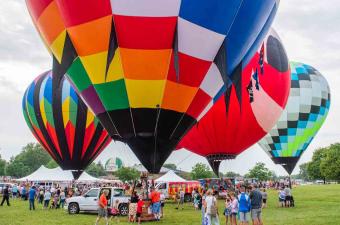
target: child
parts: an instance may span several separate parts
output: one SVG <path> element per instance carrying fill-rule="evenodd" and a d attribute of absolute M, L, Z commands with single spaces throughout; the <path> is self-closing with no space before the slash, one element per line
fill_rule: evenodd
<path fill-rule="evenodd" d="M 201 198 L 200 194 L 197 192 L 196 191 L 194 198 L 194 204 L 195 210 L 199 210 L 199 206 Z"/>
<path fill-rule="evenodd" d="M 117 221 L 117 223 L 121 222 L 119 220 L 119 207 L 118 209 L 119 204 L 119 200 L 117 199 L 114 203 L 110 211 L 111 216 L 110 219 L 111 222 L 114 217 L 115 217 L 115 218 Z"/>
<path fill-rule="evenodd" d="M 280 188 L 282 189 L 278 192 L 279 196 L 279 207 L 285 207 L 285 200 L 286 196 L 285 192 L 283 188 Z"/>
<path fill-rule="evenodd" d="M 231 219 L 232 213 L 232 202 L 230 198 L 228 196 L 225 202 L 225 208 L 224 213 L 226 220 L 226 225 L 228 225 L 228 219 L 230 216 L 230 223 L 232 223 Z"/>
<path fill-rule="evenodd" d="M 236 219 L 238 212 L 238 202 L 237 198 L 236 198 L 234 193 L 232 193 L 234 192 L 230 193 L 231 203 L 232 208 L 231 209 L 231 225 L 237 225 L 237 221 Z"/>
<path fill-rule="evenodd" d="M 53 199 L 51 207 L 53 209 L 57 209 L 58 207 L 59 197 L 57 193 L 55 193 L 53 197 Z"/>
<path fill-rule="evenodd" d="M 137 215 L 138 225 L 142 224 L 141 223 L 141 217 L 143 209 L 144 203 L 142 199 L 142 196 L 139 196 L 139 199 L 137 205 L 137 210 L 136 217 Z"/>

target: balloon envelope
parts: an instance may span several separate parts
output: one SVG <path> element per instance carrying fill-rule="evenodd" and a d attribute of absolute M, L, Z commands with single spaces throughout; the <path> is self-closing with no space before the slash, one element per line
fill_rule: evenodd
<path fill-rule="evenodd" d="M 317 70 L 306 64 L 291 62 L 291 87 L 290 94 L 286 108 L 275 126 L 259 143 L 259 144 L 270 156 L 276 164 L 281 164 L 289 174 L 291 174 L 301 156 L 305 151 L 326 119 L 330 105 L 330 91 L 329 86 L 326 80 Z"/>
<path fill-rule="evenodd" d="M 33 20 L 44 41 L 54 56 L 54 75 L 59 77 L 65 74 L 69 77 L 82 97 L 114 139 L 123 141 L 129 145 L 145 167 L 151 172 L 158 172 L 164 162 L 183 136 L 204 114 L 208 105 L 223 87 L 223 80 L 237 80 L 238 74 L 236 68 L 240 67 L 258 47 L 268 30 L 276 13 L 278 4 L 278 0 L 264 0 L 260 1 L 246 0 L 227 1 L 223 0 L 105 0 L 98 1 L 87 0 L 27 0 L 27 4 Z"/>
<path fill-rule="evenodd" d="M 258 141 L 270 131 L 282 113 L 288 99 L 290 87 L 290 72 L 287 55 L 281 41 L 273 29 L 266 38 L 262 46 L 243 71 L 239 87 L 234 85 L 229 88 L 224 96 L 218 100 L 211 109 L 201 120 L 198 125 L 193 127 L 181 141 L 178 148 L 185 148 L 195 153 L 207 158 L 215 173 L 218 174 L 218 169 L 221 161 L 227 159 L 233 159 L 242 152 Z"/>
<path fill-rule="evenodd" d="M 76 178 L 98 155 L 110 142 L 111 138 L 103 128 L 90 110 L 86 106 L 78 96 L 68 81 L 64 78 L 59 88 L 53 90 L 53 83 L 52 72 L 48 71 L 36 78 L 27 89 L 23 98 L 23 113 L 28 126 L 35 137 L 56 162 L 65 170 L 73 170 Z"/>

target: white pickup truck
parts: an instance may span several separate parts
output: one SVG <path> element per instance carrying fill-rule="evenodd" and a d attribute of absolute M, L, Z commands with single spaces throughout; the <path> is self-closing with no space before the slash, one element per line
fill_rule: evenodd
<path fill-rule="evenodd" d="M 130 196 L 126 196 L 124 189 L 120 188 L 112 187 L 103 187 L 101 188 L 92 188 L 82 196 L 72 197 L 67 199 L 65 204 L 64 209 L 68 210 L 69 214 L 78 214 L 80 211 L 85 212 L 89 212 L 96 213 L 98 210 L 98 199 L 105 189 L 109 191 L 108 200 L 108 208 L 111 208 L 114 203 L 118 198 L 119 202 L 119 206 L 118 207 L 120 215 L 128 215 L 128 201 L 130 200 Z"/>

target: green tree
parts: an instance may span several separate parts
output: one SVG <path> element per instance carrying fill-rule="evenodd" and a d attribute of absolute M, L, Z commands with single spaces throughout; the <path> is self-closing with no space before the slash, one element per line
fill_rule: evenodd
<path fill-rule="evenodd" d="M 191 178 L 194 180 L 200 179 L 209 178 L 213 177 L 213 173 L 210 169 L 210 167 L 205 164 L 201 163 L 197 163 L 192 169 L 191 174 Z"/>
<path fill-rule="evenodd" d="M 124 182 L 127 181 L 132 181 L 137 179 L 141 176 L 140 175 L 139 171 L 133 168 L 129 167 L 123 167 L 119 169 L 115 172 L 115 174 L 118 178 Z"/>
<path fill-rule="evenodd" d="M 50 169 L 53 169 L 58 167 L 59 166 L 52 158 L 45 166 Z"/>
<path fill-rule="evenodd" d="M 169 163 L 168 164 L 164 164 L 163 167 L 173 170 L 177 170 L 177 166 L 175 164 Z"/>
<path fill-rule="evenodd" d="M 330 145 L 325 152 L 324 156 L 321 160 L 320 165 L 320 170 L 321 174 L 325 179 L 329 180 L 333 180 L 340 181 L 340 143 Z"/>
<path fill-rule="evenodd" d="M 264 163 L 257 163 L 248 173 L 245 177 L 250 178 L 255 178 L 259 180 L 260 181 L 265 181 L 269 180 L 272 176 L 272 172 L 267 168 L 266 168 Z"/>
<path fill-rule="evenodd" d="M 106 171 L 105 171 L 104 167 L 100 161 L 97 163 L 94 162 L 89 165 L 86 170 L 87 173 L 95 177 L 105 176 L 106 175 Z"/>
<path fill-rule="evenodd" d="M 225 177 L 230 178 L 241 177 L 241 175 L 237 173 L 232 171 L 229 171 L 225 174 L 224 175 Z"/>
<path fill-rule="evenodd" d="M 25 176 L 33 172 L 38 169 L 41 165 L 45 165 L 52 159 L 47 152 L 43 149 L 41 145 L 37 143 L 30 143 L 23 147 L 23 148 L 22 152 L 16 156 L 11 158 L 11 159 L 6 170 L 7 175 L 16 177 L 20 177 Z"/>
<path fill-rule="evenodd" d="M 17 160 L 16 161 L 14 157 L 12 157 L 6 169 L 6 175 L 12 176 L 15 177 L 23 177 L 29 174 L 30 174 L 30 168 L 22 163 L 21 161 Z"/>
<path fill-rule="evenodd" d="M 314 153 L 312 159 L 313 160 L 309 162 L 307 166 L 308 177 L 313 180 L 321 179 L 324 180 L 324 184 L 325 182 L 325 177 L 321 172 L 321 168 L 320 166 L 322 161 L 325 157 L 326 156 L 327 148 L 318 148 Z"/>
<path fill-rule="evenodd" d="M 299 174 L 295 177 L 298 179 L 300 179 L 308 181 L 309 179 L 308 168 L 308 164 L 310 163 L 305 163 L 303 164 L 302 164 L 299 166 L 300 170 Z"/>
<path fill-rule="evenodd" d="M 5 160 L 1 158 L 1 154 L 0 156 L 0 176 L 5 176 L 6 174 L 6 161 Z"/>

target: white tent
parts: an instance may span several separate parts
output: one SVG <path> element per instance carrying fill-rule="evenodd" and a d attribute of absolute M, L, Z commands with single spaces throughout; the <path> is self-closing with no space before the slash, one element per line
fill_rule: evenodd
<path fill-rule="evenodd" d="M 156 183 L 165 182 L 182 182 L 186 181 L 186 180 L 176 174 L 173 170 L 169 170 L 167 173 L 155 180 Z"/>
<path fill-rule="evenodd" d="M 104 180 L 100 179 L 94 177 L 90 175 L 84 171 L 81 175 L 77 180 L 77 182 L 100 182 Z"/>
<path fill-rule="evenodd" d="M 52 182 L 57 181 L 66 182 L 70 182 L 74 180 L 72 172 L 67 170 L 63 170 L 59 167 L 53 169 L 49 169 L 42 165 L 40 168 L 31 174 L 25 177 L 18 179 L 17 181 L 21 182 L 25 181 L 46 182 Z M 93 177 L 84 171 L 83 174 L 79 177 L 78 182 L 99 182 L 103 180 Z"/>

